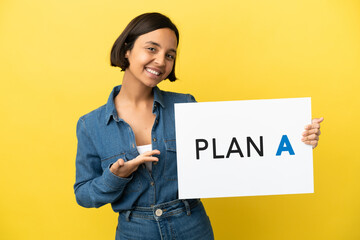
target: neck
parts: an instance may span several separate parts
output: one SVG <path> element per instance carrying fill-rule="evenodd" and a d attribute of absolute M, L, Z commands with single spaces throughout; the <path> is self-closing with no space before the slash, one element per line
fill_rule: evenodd
<path fill-rule="evenodd" d="M 127 75 L 127 74 L 126 70 L 123 78 L 122 85 L 121 89 L 119 93 L 116 97 L 117 100 L 125 101 L 132 104 L 137 105 L 144 103 L 151 102 L 152 104 L 153 100 L 153 96 L 152 87 L 149 87 L 145 85 L 140 82 L 130 78 Z"/>

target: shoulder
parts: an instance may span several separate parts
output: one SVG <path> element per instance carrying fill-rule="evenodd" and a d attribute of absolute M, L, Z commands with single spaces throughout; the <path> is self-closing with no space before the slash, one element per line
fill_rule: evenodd
<path fill-rule="evenodd" d="M 178 103 L 183 103 L 196 102 L 196 101 L 193 95 L 185 93 L 181 93 L 166 91 L 160 90 L 162 95 L 165 102 L 166 103 L 171 103 L 169 104 Z"/>
<path fill-rule="evenodd" d="M 111 92 L 106 103 L 106 104 L 103 105 L 84 115 L 80 117 L 79 122 L 86 122 L 90 124 L 96 124 L 103 123 L 107 124 L 110 117 L 110 116 L 114 115 L 115 107 L 113 100 L 115 96 L 119 93 L 121 86 L 121 85 L 114 87 Z"/>
<path fill-rule="evenodd" d="M 88 113 L 81 116 L 78 121 L 78 126 L 81 122 L 84 125 L 92 126 L 101 123 L 99 122 L 103 122 L 103 124 L 106 120 L 106 104 L 95 109 Z"/>

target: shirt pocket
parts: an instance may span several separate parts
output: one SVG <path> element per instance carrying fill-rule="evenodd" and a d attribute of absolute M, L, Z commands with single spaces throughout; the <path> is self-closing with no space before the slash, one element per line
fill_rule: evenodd
<path fill-rule="evenodd" d="M 121 158 L 122 159 L 125 161 L 125 153 L 118 153 L 120 154 L 116 154 L 110 157 L 107 157 L 101 160 L 101 166 L 103 170 L 104 170 L 110 166 L 110 165 L 114 163 L 119 159 Z"/>
<path fill-rule="evenodd" d="M 141 185 L 140 177 L 137 171 L 136 171 L 132 173 L 133 176 L 131 181 L 127 184 L 125 188 L 124 193 L 131 193 L 140 191 L 141 189 L 142 183 Z M 117 154 L 111 157 L 106 158 L 102 160 L 101 165 L 103 169 L 107 168 L 112 164 L 116 162 L 120 158 L 124 160 L 125 162 L 129 160 L 126 156 L 128 154 L 124 153 L 119 153 L 121 154 Z M 131 157 L 130 161 L 132 159 Z"/>
<path fill-rule="evenodd" d="M 165 157 L 164 172 L 164 176 L 166 180 L 171 181 L 177 181 L 177 164 L 176 145 L 176 140 L 174 139 L 167 139 L 169 140 L 164 140 L 166 152 L 165 150 Z"/>

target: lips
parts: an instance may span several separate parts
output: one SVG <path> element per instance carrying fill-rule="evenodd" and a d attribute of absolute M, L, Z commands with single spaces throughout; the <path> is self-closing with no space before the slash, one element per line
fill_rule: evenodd
<path fill-rule="evenodd" d="M 146 67 L 145 70 L 150 73 L 154 75 L 159 76 L 162 72 L 160 70 L 152 68 Z"/>

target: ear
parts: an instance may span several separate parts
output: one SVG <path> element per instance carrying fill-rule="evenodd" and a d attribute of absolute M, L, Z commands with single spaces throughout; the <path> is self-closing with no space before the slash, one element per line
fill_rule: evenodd
<path fill-rule="evenodd" d="M 125 54 L 125 58 L 127 59 L 130 53 L 130 50 L 127 50 Z M 125 47 L 127 44 L 128 43 L 124 43 Z"/>

